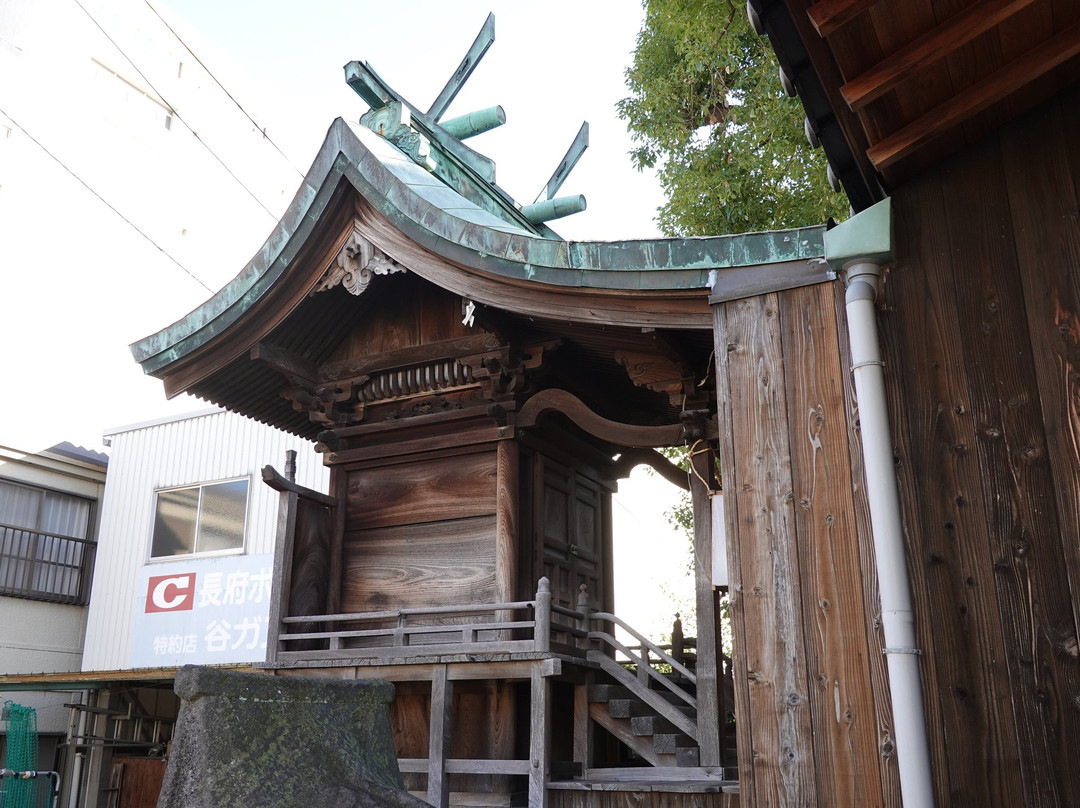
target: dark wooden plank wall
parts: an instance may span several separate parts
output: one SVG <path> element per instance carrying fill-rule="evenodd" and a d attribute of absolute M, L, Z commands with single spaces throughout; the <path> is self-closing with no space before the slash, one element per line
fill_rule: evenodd
<path fill-rule="evenodd" d="M 418 459 L 413 462 L 348 470 L 343 560 L 342 611 L 351 612 L 489 602 L 496 602 L 497 583 L 501 578 L 496 569 L 498 519 L 496 501 L 498 466 L 494 445 L 466 450 L 451 456 Z"/>
<path fill-rule="evenodd" d="M 357 315 L 357 325 L 328 358 L 335 361 L 372 355 L 396 349 L 417 346 L 476 333 L 480 330 L 462 325 L 461 298 L 436 287 L 410 273 L 392 275 L 387 278 L 376 278 L 374 283 L 389 283 L 395 287 L 396 294 L 378 296 L 378 307 Z M 361 307 L 371 304 L 361 298 Z"/>
<path fill-rule="evenodd" d="M 1080 805 L 1080 771 L 1073 751 L 1080 747 L 1080 662 L 1077 639 L 1078 587 L 1080 583 L 1080 401 L 1077 382 L 1080 363 L 1080 92 L 1075 87 L 894 194 L 899 261 L 885 283 L 880 317 L 919 632 L 922 646 L 939 805 Z"/>
<path fill-rule="evenodd" d="M 845 387 L 849 377 L 839 337 L 835 285 L 824 284 L 720 304 L 715 307 L 721 424 L 720 461 L 723 470 L 735 643 L 734 663 L 741 799 L 745 805 L 800 806 L 899 805 L 886 800 L 884 784 L 894 779 L 885 713 L 875 706 L 884 695 L 880 645 L 873 636 L 876 608 L 863 581 L 872 581 L 872 555 L 861 551 L 857 530 L 865 521 L 852 472 L 853 431 Z"/>

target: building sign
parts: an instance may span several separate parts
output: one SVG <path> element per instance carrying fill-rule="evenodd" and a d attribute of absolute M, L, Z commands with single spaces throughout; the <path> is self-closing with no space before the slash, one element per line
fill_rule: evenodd
<path fill-rule="evenodd" d="M 176 575 L 154 576 L 149 579 L 145 604 L 145 612 L 150 613 L 156 612 L 179 611 L 192 610 L 194 602 L 194 591 L 195 573 L 189 573 L 182 575 Z"/>
<path fill-rule="evenodd" d="M 187 664 L 216 664 L 254 662 L 265 659 L 267 619 L 269 611 L 273 557 L 268 555 L 241 555 L 145 565 L 140 574 L 131 649 L 132 667 L 169 667 Z"/>

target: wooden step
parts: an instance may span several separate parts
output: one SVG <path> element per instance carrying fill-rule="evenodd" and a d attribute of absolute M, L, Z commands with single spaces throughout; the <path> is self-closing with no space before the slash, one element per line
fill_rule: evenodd
<path fill-rule="evenodd" d="M 630 717 L 631 730 L 635 735 L 642 736 L 650 736 L 659 733 L 672 733 L 677 731 L 670 721 L 654 714 L 649 715 L 635 716 Z"/>
<path fill-rule="evenodd" d="M 638 698 L 612 698 L 607 702 L 609 714 L 616 718 L 629 718 L 641 716 L 656 715 L 656 712 Z"/>
<path fill-rule="evenodd" d="M 603 683 L 590 685 L 588 693 L 590 703 L 604 703 L 614 699 L 623 699 L 632 697 L 632 693 L 627 687 L 620 685 Z"/>
<path fill-rule="evenodd" d="M 652 735 L 652 739 L 653 747 L 657 753 L 668 754 L 675 754 L 677 749 L 683 747 L 696 747 L 697 745 L 695 741 L 682 733 L 676 732 L 671 733 L 659 732 Z"/>

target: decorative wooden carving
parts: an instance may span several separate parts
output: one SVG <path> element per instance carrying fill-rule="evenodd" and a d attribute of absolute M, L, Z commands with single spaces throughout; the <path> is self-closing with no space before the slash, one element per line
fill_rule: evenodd
<path fill-rule="evenodd" d="M 338 425 L 354 423 L 362 419 L 364 412 L 364 402 L 357 400 L 356 389 L 361 380 L 357 379 L 340 384 L 320 385 L 296 385 L 288 387 L 281 391 L 281 396 L 291 402 L 297 412 L 307 412 L 309 419 L 314 423 L 329 425 Z"/>
<path fill-rule="evenodd" d="M 683 444 L 688 437 L 683 423 L 658 426 L 646 426 L 618 423 L 602 417 L 591 410 L 579 399 L 565 390 L 547 389 L 536 394 L 526 402 L 519 412 L 516 421 L 517 427 L 526 428 L 535 425 L 542 415 L 550 411 L 560 412 L 588 433 L 614 444 L 622 446 L 646 448 L 679 445 Z M 694 420 L 695 427 L 701 429 L 705 439 L 714 440 L 717 435 L 717 422 L 702 415 L 703 421 Z"/>
<path fill-rule="evenodd" d="M 682 406 L 684 397 L 692 394 L 695 381 L 694 375 L 681 362 L 677 362 L 658 352 L 615 351 L 615 359 L 622 364 L 631 380 L 635 385 L 668 395 L 672 405 Z"/>
<path fill-rule="evenodd" d="M 353 295 L 360 295 L 366 290 L 376 275 L 388 275 L 408 271 L 383 252 L 354 231 L 346 243 L 311 294 L 326 291 L 340 284 Z"/>
<path fill-rule="evenodd" d="M 485 391 L 492 400 L 499 400 L 509 398 L 524 388 L 526 372 L 542 366 L 544 353 L 558 347 L 562 340 L 552 340 L 547 342 L 526 346 L 520 350 L 515 351 L 504 347 L 498 354 L 491 353 L 475 357 L 466 357 L 461 361 L 472 365 L 474 375 L 485 382 Z"/>

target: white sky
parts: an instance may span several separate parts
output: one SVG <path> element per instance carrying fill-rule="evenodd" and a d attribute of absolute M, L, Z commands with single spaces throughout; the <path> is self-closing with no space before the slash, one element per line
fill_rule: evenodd
<path fill-rule="evenodd" d="M 368 61 L 390 86 L 425 110 L 461 60 L 490 10 L 496 17 L 496 40 L 445 118 L 501 103 L 508 124 L 469 143 L 497 163 L 497 183 L 522 203 L 534 200 L 585 119 L 590 122 L 590 147 L 559 194 L 585 194 L 589 210 L 551 225 L 566 238 L 608 240 L 658 236 L 653 219 L 662 199 L 655 176 L 638 174 L 629 163 L 630 139 L 613 106 L 626 94 L 623 78 L 643 15 L 636 0 L 547 0 L 537 3 L 462 0 L 397 3 L 363 0 L 168 0 L 150 0 L 287 156 L 287 162 L 266 145 L 239 150 L 226 144 L 251 135 L 251 125 L 222 99 L 221 115 L 199 119 L 173 87 L 165 52 L 182 48 L 141 0 L 6 0 L 0 11 L 0 111 L 0 184 L 0 443 L 32 452 L 64 440 L 100 450 L 103 430 L 204 407 L 192 398 L 166 402 L 160 381 L 143 376 L 126 346 L 184 316 L 210 293 L 97 200 L 28 138 L 39 141 L 213 290 L 225 285 L 259 248 L 300 181 L 292 165 L 305 173 L 334 117 L 356 120 L 368 107 L 344 82 L 342 66 L 350 60 Z M 129 140 L 118 120 L 73 81 L 93 58 L 131 79 L 139 75 L 125 58 L 131 57 L 167 100 L 217 151 L 274 216 L 269 215 L 197 145 L 187 150 L 190 163 L 178 162 L 167 148 Z M 649 523 L 664 507 L 640 508 L 641 495 L 623 496 L 615 518 L 643 527 L 642 537 L 666 527 Z M 3 23 L 18 25 L 36 15 L 41 35 L 16 42 L 5 39 Z M 678 576 L 685 565 L 685 551 L 664 552 L 655 576 Z M 656 589 L 654 570 L 632 584 Z M 90 15 L 119 46 L 108 46 Z M 191 137 L 176 121 L 169 135 Z M 189 82 L 195 65 L 187 60 L 184 75 Z M 629 553 L 650 555 L 647 543 Z"/>
<path fill-rule="evenodd" d="M 0 21 L 27 6 L 47 24 L 47 36 L 13 44 L 0 37 L 0 106 L 16 123 L 0 139 L 0 443 L 34 451 L 62 440 L 99 449 L 103 430 L 201 407 L 198 401 L 166 402 L 160 382 L 143 377 L 126 346 L 180 318 L 210 294 L 85 190 L 17 128 L 23 127 L 213 290 L 225 284 L 258 249 L 275 221 L 201 149 L 191 147 L 193 164 L 178 167 L 173 156 L 131 143 L 73 81 L 93 58 L 135 77 L 127 55 L 152 78 L 161 52 L 177 43 L 140 0 L 7 0 Z M 508 124 L 469 143 L 496 161 L 498 183 L 519 201 L 532 202 L 585 119 L 590 122 L 590 147 L 560 194 L 586 194 L 589 210 L 551 224 L 566 238 L 603 240 L 656 235 L 654 212 L 662 200 L 656 180 L 630 168 L 628 134 L 614 112 L 643 11 L 637 2 L 409 2 L 246 0 L 171 0 L 178 32 L 300 170 L 306 171 L 334 117 L 358 118 L 367 107 L 344 82 L 342 66 L 351 59 L 368 60 L 389 84 L 422 109 L 429 105 L 462 58 L 490 10 L 496 14 L 496 41 L 448 112 L 448 117 L 499 103 L 506 109 Z M 300 178 L 287 162 L 265 147 L 259 155 L 221 151 L 229 165 L 277 216 L 285 209 Z M 204 141 L 234 137 L 250 125 L 233 108 L 231 118 L 193 120 Z M 120 50 L 105 45 L 80 4 L 114 37 Z M 144 17 L 138 32 L 124 30 L 123 12 Z M 182 115 L 195 113 L 161 90 Z M 82 41 L 96 38 L 98 45 L 79 51 Z M 156 0 L 154 7 L 171 17 L 169 9 Z M 172 136 L 188 134 L 174 122 Z"/>

